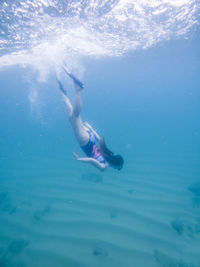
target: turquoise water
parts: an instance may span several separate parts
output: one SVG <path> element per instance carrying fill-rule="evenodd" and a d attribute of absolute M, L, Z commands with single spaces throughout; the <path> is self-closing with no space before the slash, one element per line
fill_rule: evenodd
<path fill-rule="evenodd" d="M 132 3 L 131 1 L 50 1 L 3 1 L 0 5 L 1 30 L 0 49 L 0 207 L 0 266 L 82 266 L 181 267 L 200 267 L 200 261 L 200 164 L 200 126 L 199 83 L 200 56 L 199 11 L 197 1 L 175 1 L 162 4 L 156 1 L 144 1 Z M 124 157 L 124 167 L 120 172 L 110 168 L 102 173 L 92 167 L 77 162 L 72 155 L 73 150 L 82 155 L 67 118 L 67 113 L 55 80 L 55 71 L 67 89 L 70 98 L 73 99 L 74 90 L 72 82 L 60 70 L 63 63 L 84 82 L 82 118 L 90 123 L 105 138 L 110 149 Z"/>

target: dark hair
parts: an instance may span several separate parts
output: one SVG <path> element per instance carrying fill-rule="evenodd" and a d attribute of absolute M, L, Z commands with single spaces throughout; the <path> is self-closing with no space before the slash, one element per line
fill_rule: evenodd
<path fill-rule="evenodd" d="M 105 159 L 111 166 L 115 167 L 119 170 L 121 170 L 123 166 L 124 162 L 123 158 L 121 157 L 123 156 L 118 155 L 114 155 L 114 153 L 108 149 L 105 143 L 105 140 L 103 139 L 102 138 L 99 142 L 100 151 L 102 155 Z"/>

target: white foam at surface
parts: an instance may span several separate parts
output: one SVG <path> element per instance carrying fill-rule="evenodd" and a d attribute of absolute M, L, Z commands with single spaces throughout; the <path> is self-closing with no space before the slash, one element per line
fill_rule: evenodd
<path fill-rule="evenodd" d="M 46 79 L 53 68 L 56 68 L 64 63 L 72 68 L 76 68 L 82 57 L 111 57 L 120 56 L 129 51 L 139 49 L 146 49 L 162 41 L 178 38 L 182 36 L 186 37 L 193 25 L 198 24 L 198 15 L 199 9 L 197 1 L 193 0 L 188 1 L 184 0 L 169 1 L 147 0 L 137 1 L 127 0 L 115 1 L 117 0 L 107 1 L 94 0 L 87 3 L 80 1 L 61 1 L 53 0 L 49 1 L 45 0 L 30 0 L 28 1 L 20 1 L 12 3 L 5 1 L 1 4 L 1 27 L 0 50 L 3 54 L 0 58 L 0 69 L 6 66 L 19 65 L 25 67 L 30 66 L 39 71 L 39 78 L 41 81 Z"/>

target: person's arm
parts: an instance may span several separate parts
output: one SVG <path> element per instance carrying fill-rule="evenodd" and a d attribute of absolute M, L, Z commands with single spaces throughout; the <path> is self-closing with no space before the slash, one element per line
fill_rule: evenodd
<path fill-rule="evenodd" d="M 88 122 L 84 122 L 84 124 L 87 128 L 93 132 L 98 142 L 102 139 L 101 138 L 99 135 L 92 127 Z"/>
<path fill-rule="evenodd" d="M 90 163 L 91 164 L 95 167 L 102 171 L 104 171 L 105 170 L 107 166 L 103 163 L 101 163 L 93 158 L 87 157 L 79 157 L 77 153 L 73 152 L 74 156 L 75 156 L 76 160 L 86 163 Z"/>

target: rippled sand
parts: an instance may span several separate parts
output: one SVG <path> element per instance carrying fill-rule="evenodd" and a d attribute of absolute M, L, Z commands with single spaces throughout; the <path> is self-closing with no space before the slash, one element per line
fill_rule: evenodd
<path fill-rule="evenodd" d="M 82 165 L 75 161 L 63 159 L 56 163 L 54 158 L 48 159 L 28 158 L 15 160 L 12 165 L 11 159 L 2 159 L 4 166 L 1 170 L 0 191 L 0 266 L 93 266 L 123 266 L 148 267 L 152 266 L 175 267 L 200 267 L 200 185 L 197 181 L 198 170 L 195 164 L 197 160 L 193 154 L 188 157 L 179 157 L 158 158 L 148 157 L 141 159 L 132 159 L 127 162 L 123 171 L 119 172 L 110 169 L 103 174 L 88 166 Z"/>

